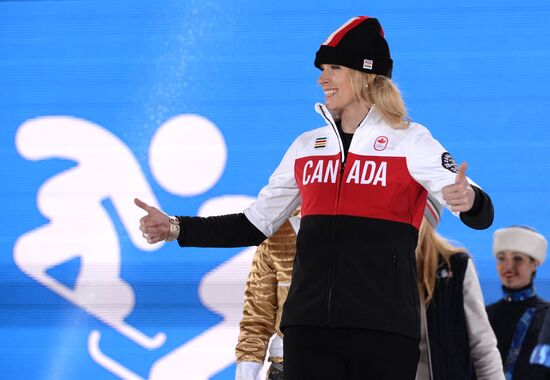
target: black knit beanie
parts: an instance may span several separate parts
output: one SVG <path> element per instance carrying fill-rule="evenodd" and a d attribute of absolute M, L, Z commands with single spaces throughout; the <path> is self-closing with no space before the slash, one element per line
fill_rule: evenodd
<path fill-rule="evenodd" d="M 359 16 L 351 19 L 344 24 L 330 35 L 317 51 L 314 65 L 321 70 L 321 64 L 334 64 L 369 73 L 378 74 L 391 78 L 393 62 L 390 55 L 389 47 L 385 39 L 383 30 L 378 20 L 367 16 Z"/>

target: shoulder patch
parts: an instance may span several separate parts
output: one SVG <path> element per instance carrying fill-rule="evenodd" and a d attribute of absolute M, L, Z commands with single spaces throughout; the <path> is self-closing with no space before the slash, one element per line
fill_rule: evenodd
<path fill-rule="evenodd" d="M 450 153 L 448 152 L 444 152 L 441 157 L 442 165 L 444 168 L 454 173 L 458 173 L 458 167 L 454 159 Z"/>

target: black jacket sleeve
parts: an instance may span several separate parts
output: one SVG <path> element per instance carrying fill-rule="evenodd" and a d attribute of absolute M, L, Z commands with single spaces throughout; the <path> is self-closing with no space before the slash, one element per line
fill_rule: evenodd
<path fill-rule="evenodd" d="M 180 246 L 201 247 L 238 247 L 258 245 L 266 239 L 266 236 L 249 221 L 243 213 L 206 217 L 196 217 L 178 216 L 180 223 L 180 234 L 178 238 L 178 242 Z"/>
<path fill-rule="evenodd" d="M 481 189 L 475 186 L 472 186 L 474 190 L 475 194 L 474 204 L 470 210 L 466 212 L 460 213 L 460 218 L 464 224 L 474 229 L 480 230 L 488 228 L 492 225 L 494 218 L 494 209 L 493 204 L 488 194 Z"/>

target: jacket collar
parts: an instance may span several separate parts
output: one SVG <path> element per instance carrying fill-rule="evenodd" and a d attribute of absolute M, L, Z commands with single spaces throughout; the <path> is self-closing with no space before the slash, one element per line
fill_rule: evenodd
<path fill-rule="evenodd" d="M 372 105 L 370 111 L 359 125 L 358 129 L 365 125 L 378 123 L 381 119 L 381 116 L 377 110 L 376 105 Z M 336 123 L 332 115 L 328 109 L 324 104 L 320 103 L 316 103 L 315 108 L 316 112 L 320 114 L 325 120 L 328 123 L 336 129 Z"/>
<path fill-rule="evenodd" d="M 503 299 L 508 302 L 519 302 L 535 297 L 536 293 L 532 283 L 527 286 L 520 289 L 511 289 L 504 286 L 502 287 L 503 291 Z"/>
<path fill-rule="evenodd" d="M 316 112 L 320 114 L 324 119 L 332 128 L 337 138 L 339 144 L 341 156 L 341 162 L 344 163 L 345 162 L 344 149 L 343 143 L 336 123 L 332 115 L 328 109 L 324 104 L 320 103 L 316 103 L 315 108 Z M 381 118 L 376 109 L 376 105 L 373 105 L 369 112 L 363 120 L 359 125 L 357 129 L 358 130 L 364 126 L 364 125 L 376 123 Z"/>

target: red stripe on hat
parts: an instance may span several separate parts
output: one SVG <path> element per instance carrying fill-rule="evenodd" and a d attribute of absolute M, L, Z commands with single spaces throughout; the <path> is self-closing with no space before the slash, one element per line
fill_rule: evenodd
<path fill-rule="evenodd" d="M 359 16 L 351 19 L 330 35 L 327 39 L 323 44 L 329 46 L 333 47 L 337 46 L 340 41 L 349 31 L 353 29 L 360 24 L 365 20 L 369 18 L 368 16 Z"/>

